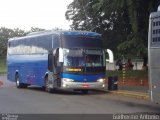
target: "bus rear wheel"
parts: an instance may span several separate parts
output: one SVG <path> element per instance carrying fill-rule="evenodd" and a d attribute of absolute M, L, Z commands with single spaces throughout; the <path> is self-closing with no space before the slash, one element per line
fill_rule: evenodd
<path fill-rule="evenodd" d="M 18 74 L 15 75 L 16 87 L 18 88 L 22 88 L 23 86 L 21 82 L 20 84 L 20 79 Z"/>
<path fill-rule="evenodd" d="M 20 78 L 18 74 L 15 75 L 16 87 L 19 88 L 27 88 L 28 84 L 26 84 L 20 83 Z"/>

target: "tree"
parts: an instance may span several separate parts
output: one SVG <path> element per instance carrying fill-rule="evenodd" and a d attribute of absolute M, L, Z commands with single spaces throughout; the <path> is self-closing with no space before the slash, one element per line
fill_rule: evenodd
<path fill-rule="evenodd" d="M 17 28 L 15 29 L 11 29 L 3 27 L 1 27 L 0 30 L 0 56 L 5 56 L 7 51 L 7 43 L 9 38 L 18 37 L 27 35 L 26 34 L 26 32 Z"/>
<path fill-rule="evenodd" d="M 6 56 L 7 48 L 7 43 L 9 38 L 20 37 L 25 36 L 30 33 L 33 32 L 45 31 L 46 30 L 41 28 L 35 27 L 37 28 L 31 27 L 31 30 L 29 31 L 25 31 L 18 28 L 14 29 L 4 28 L 6 27 L 1 27 L 0 30 L 0 56 Z M 63 29 L 57 28 L 53 29 L 56 30 L 61 30 Z"/>
<path fill-rule="evenodd" d="M 102 34 L 104 45 L 105 48 L 109 48 L 113 50 L 117 55 L 133 56 L 140 56 L 143 54 L 147 54 L 147 44 L 149 17 L 150 12 L 156 11 L 158 6 L 160 2 L 159 0 L 75 0 L 68 6 L 68 10 L 66 12 L 66 17 L 68 20 L 72 20 L 72 23 L 71 28 L 77 30 L 86 30 L 98 32 Z"/>
<path fill-rule="evenodd" d="M 128 51 L 130 51 L 131 52 L 127 54 L 133 54 L 139 56 L 143 56 L 141 55 L 147 54 L 148 38 L 148 32 L 149 16 L 150 12 L 152 12 L 156 11 L 158 6 L 160 3 L 160 1 L 156 0 L 126 0 L 126 2 L 128 9 L 128 13 L 129 22 L 131 25 L 131 32 L 132 33 L 128 34 L 126 41 L 122 42 L 124 43 L 119 44 L 118 49 L 119 50 L 123 52 Z"/>
<path fill-rule="evenodd" d="M 128 12 L 123 9 L 127 9 L 127 7 L 121 9 L 120 6 L 116 5 L 117 0 L 77 0 L 79 1 L 75 0 L 68 6 L 68 10 L 66 13 L 66 18 L 73 21 L 71 28 L 77 30 L 86 30 L 98 32 L 102 34 L 104 45 L 105 48 L 109 48 L 116 52 L 117 51 L 117 47 L 119 43 L 125 41 L 126 39 L 127 34 L 130 32 L 130 24 L 128 24 L 128 17 L 124 17 L 128 15 Z"/>
<path fill-rule="evenodd" d="M 46 29 L 35 27 L 31 27 L 31 28 L 29 32 L 29 33 L 34 32 L 46 31 L 44 30 Z"/>

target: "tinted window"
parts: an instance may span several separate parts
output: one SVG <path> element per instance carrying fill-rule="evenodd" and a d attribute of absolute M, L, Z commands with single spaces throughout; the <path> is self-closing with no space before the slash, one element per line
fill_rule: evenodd
<path fill-rule="evenodd" d="M 95 37 L 81 36 L 63 36 L 62 43 L 63 47 L 68 48 L 102 48 L 102 40 L 99 38 Z"/>

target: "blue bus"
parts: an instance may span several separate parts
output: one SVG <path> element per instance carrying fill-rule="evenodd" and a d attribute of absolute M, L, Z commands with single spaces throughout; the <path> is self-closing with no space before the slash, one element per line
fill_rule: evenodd
<path fill-rule="evenodd" d="M 75 31 L 44 31 L 42 32 L 32 33 L 25 36 L 24 37 L 12 38 L 8 40 L 7 59 L 7 63 L 8 71 L 7 75 L 9 80 L 15 82 L 17 88 L 21 88 L 26 87 L 32 85 L 36 85 L 44 87 L 47 92 L 52 92 L 57 89 L 68 89 L 79 90 L 87 94 L 88 90 L 105 88 L 105 52 L 102 46 L 102 42 L 101 35 L 97 33 L 93 32 Z"/>

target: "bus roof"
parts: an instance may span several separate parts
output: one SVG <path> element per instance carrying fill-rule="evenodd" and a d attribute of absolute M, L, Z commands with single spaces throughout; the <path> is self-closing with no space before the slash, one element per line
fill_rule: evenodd
<path fill-rule="evenodd" d="M 160 17 L 160 11 L 156 11 L 158 12 L 152 12 L 150 15 L 150 19 L 154 19 L 155 18 Z"/>
<path fill-rule="evenodd" d="M 157 11 L 160 11 L 160 6 L 159 4 Z"/>
<path fill-rule="evenodd" d="M 63 31 L 62 34 L 67 35 L 73 35 L 82 36 L 80 35 L 87 36 L 100 36 L 102 35 L 95 32 L 81 31 Z"/>
<path fill-rule="evenodd" d="M 102 35 L 100 34 L 95 32 L 83 31 L 60 31 L 46 30 L 47 31 L 43 31 L 30 33 L 28 35 L 21 37 L 10 38 L 9 41 L 16 40 L 17 39 L 21 39 L 25 38 L 34 37 L 46 35 L 56 34 L 59 35 L 65 35 L 69 36 L 67 35 L 76 36 L 93 36 L 91 37 L 95 36 L 99 37 Z"/>

